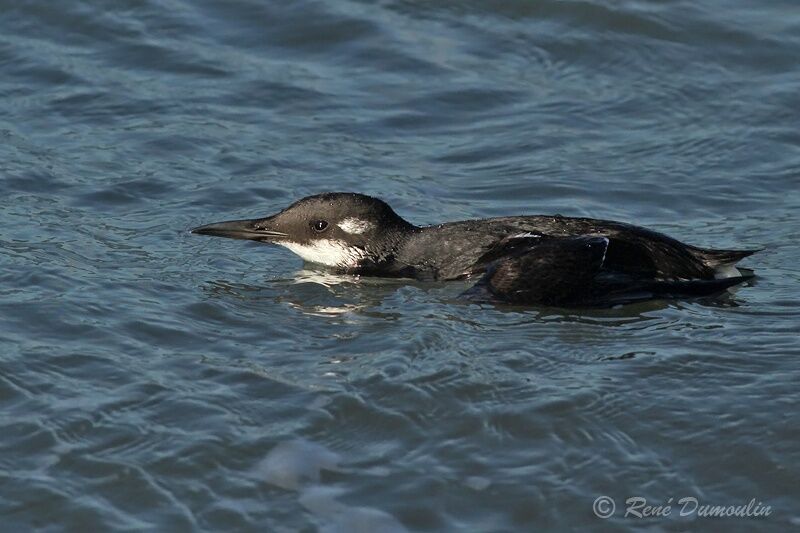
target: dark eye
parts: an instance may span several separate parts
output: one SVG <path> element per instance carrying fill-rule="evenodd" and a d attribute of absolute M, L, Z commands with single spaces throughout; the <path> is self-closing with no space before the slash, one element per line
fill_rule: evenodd
<path fill-rule="evenodd" d="M 316 220 L 311 223 L 312 228 L 317 232 L 322 232 L 326 230 L 328 226 L 328 222 L 323 220 Z"/>

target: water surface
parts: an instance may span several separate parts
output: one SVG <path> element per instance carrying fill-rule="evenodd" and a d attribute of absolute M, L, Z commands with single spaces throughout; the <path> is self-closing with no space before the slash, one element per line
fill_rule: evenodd
<path fill-rule="evenodd" d="M 582 1 L 424 2 L 106 1 L 0 3 L 0 529 L 259 531 L 496 531 L 596 529 L 787 531 L 800 525 L 800 421 L 798 315 L 800 311 L 800 133 L 800 13 L 794 1 Z M 380 196 L 414 224 L 496 215 L 547 213 L 608 218 L 644 224 L 700 246 L 766 248 L 748 261 L 759 280 L 728 297 L 705 301 L 661 302 L 590 312 L 469 305 L 455 298 L 465 286 L 341 278 L 301 264 L 290 252 L 249 243 L 191 236 L 185 230 L 200 223 L 269 214 L 303 195 L 345 189 Z M 624 518 L 624 500 L 637 495 L 658 506 L 687 496 L 712 505 L 744 505 L 754 498 L 772 509 L 770 517 L 713 519 L 697 517 Z M 617 512 L 606 521 L 594 515 L 591 504 L 602 494 L 617 500 Z"/>

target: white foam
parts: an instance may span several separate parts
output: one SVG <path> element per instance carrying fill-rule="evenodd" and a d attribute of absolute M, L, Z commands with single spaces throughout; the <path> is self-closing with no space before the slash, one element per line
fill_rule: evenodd
<path fill-rule="evenodd" d="M 393 516 L 381 510 L 368 507 L 352 506 L 339 502 L 336 498 L 344 492 L 340 489 L 317 486 L 312 486 L 305 489 L 301 494 L 298 501 L 321 522 L 320 533 L 329 533 L 377 532 L 386 533 L 407 533 L 408 529 Z"/>
<path fill-rule="evenodd" d="M 271 484 L 289 490 L 296 490 L 309 483 L 319 482 L 321 470 L 337 470 L 341 458 L 335 453 L 318 444 L 304 440 L 294 440 L 280 443 L 270 451 L 260 465 L 259 470 L 264 479 Z"/>

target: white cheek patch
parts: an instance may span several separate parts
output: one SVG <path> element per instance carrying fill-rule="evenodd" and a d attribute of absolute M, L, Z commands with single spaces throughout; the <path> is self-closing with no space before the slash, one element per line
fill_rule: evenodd
<path fill-rule="evenodd" d="M 373 224 L 370 222 L 356 218 L 346 218 L 339 223 L 338 227 L 347 233 L 354 234 L 360 234 L 365 232 L 372 228 Z"/>
<path fill-rule="evenodd" d="M 355 247 L 349 246 L 343 241 L 325 239 L 306 244 L 302 244 L 293 242 L 282 242 L 278 243 L 300 256 L 305 261 L 335 267 L 353 268 L 358 266 L 359 262 L 365 255 L 363 250 Z"/>

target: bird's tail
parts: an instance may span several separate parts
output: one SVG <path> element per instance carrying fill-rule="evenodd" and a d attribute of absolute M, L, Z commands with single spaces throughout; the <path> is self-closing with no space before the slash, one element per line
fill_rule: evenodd
<path fill-rule="evenodd" d="M 695 247 L 690 247 L 690 252 L 705 265 L 714 270 L 716 279 L 725 278 L 734 278 L 742 275 L 741 271 L 735 266 L 739 261 L 763 249 L 731 250 L 725 250 L 707 249 Z"/>
<path fill-rule="evenodd" d="M 707 296 L 722 292 L 727 289 L 748 281 L 752 280 L 755 276 L 752 271 L 745 269 L 737 275 L 720 279 L 673 281 L 657 281 L 644 284 L 653 294 L 663 297 L 683 298 L 688 297 Z"/>
<path fill-rule="evenodd" d="M 731 250 L 703 249 L 705 248 L 690 247 L 692 254 L 699 259 L 706 265 L 712 268 L 716 268 L 724 266 L 732 266 L 739 261 L 755 253 L 764 250 L 762 249 Z"/>

